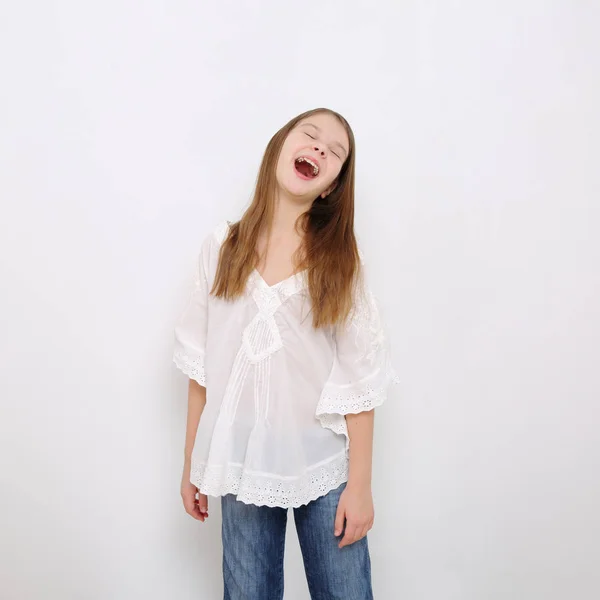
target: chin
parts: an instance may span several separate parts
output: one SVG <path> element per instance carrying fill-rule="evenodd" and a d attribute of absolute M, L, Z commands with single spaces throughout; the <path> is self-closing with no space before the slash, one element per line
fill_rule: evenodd
<path fill-rule="evenodd" d="M 321 181 L 304 179 L 300 177 L 293 171 L 291 173 L 287 172 L 283 174 L 277 173 L 276 178 L 278 187 L 288 195 L 300 199 L 311 199 L 311 201 L 317 198 L 323 192 L 323 186 Z"/>
<path fill-rule="evenodd" d="M 307 182 L 296 179 L 283 179 L 277 178 L 277 183 L 279 188 L 288 195 L 302 199 L 309 197 L 315 198 L 322 192 L 315 186 L 307 185 Z"/>

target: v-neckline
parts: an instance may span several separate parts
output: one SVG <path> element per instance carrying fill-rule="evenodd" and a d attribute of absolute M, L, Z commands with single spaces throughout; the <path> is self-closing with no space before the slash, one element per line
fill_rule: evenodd
<path fill-rule="evenodd" d="M 298 271 L 287 277 L 273 284 L 269 284 L 260 273 L 256 267 L 253 271 L 256 276 L 263 286 L 267 288 L 272 290 L 277 288 L 283 284 L 287 282 L 295 279 L 305 272 L 305 269 Z"/>

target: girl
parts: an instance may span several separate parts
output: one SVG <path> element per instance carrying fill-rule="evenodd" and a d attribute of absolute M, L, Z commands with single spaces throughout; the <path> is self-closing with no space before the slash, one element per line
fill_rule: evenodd
<path fill-rule="evenodd" d="M 312 600 L 364 600 L 372 598 L 369 554 L 366 534 L 373 524 L 374 512 L 371 491 L 371 466 L 374 408 L 385 400 L 389 383 L 396 381 L 376 304 L 365 283 L 353 227 L 355 155 L 354 135 L 345 118 L 329 109 L 316 109 L 295 117 L 271 138 L 262 160 L 253 201 L 238 223 L 223 223 L 202 243 L 192 297 L 176 328 L 174 362 L 189 378 L 188 417 L 181 493 L 185 510 L 198 521 L 208 519 L 208 496 L 221 496 L 224 600 L 281 600 L 283 596 L 283 562 L 287 509 L 292 507 Z"/>

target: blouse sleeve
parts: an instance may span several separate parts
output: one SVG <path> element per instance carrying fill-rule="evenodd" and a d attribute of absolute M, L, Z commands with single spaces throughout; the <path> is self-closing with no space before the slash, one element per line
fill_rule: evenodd
<path fill-rule="evenodd" d="M 384 329 L 378 304 L 368 285 L 364 284 L 355 295 L 354 309 L 346 324 L 338 326 L 334 331 L 335 345 L 335 354 L 332 369 L 322 392 L 317 410 L 317 416 L 325 427 L 329 427 L 340 433 L 345 433 L 345 423 L 341 423 L 340 415 L 368 411 L 382 404 L 386 399 L 391 384 L 400 382 L 391 364 L 389 345 Z"/>
<path fill-rule="evenodd" d="M 209 253 L 209 237 L 204 243 L 197 261 L 194 280 L 194 286 L 187 304 L 175 327 L 175 334 L 173 360 L 176 366 L 190 378 L 195 380 L 202 386 L 206 387 L 205 360 L 205 350 L 206 346 L 209 286 L 207 277 Z"/>

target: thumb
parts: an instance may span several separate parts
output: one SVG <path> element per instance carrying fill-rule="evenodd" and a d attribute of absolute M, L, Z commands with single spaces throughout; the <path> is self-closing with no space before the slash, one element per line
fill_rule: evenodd
<path fill-rule="evenodd" d="M 337 536 L 341 535 L 343 528 L 344 524 L 345 510 L 342 502 L 339 502 L 336 513 L 334 528 L 334 535 Z"/>

